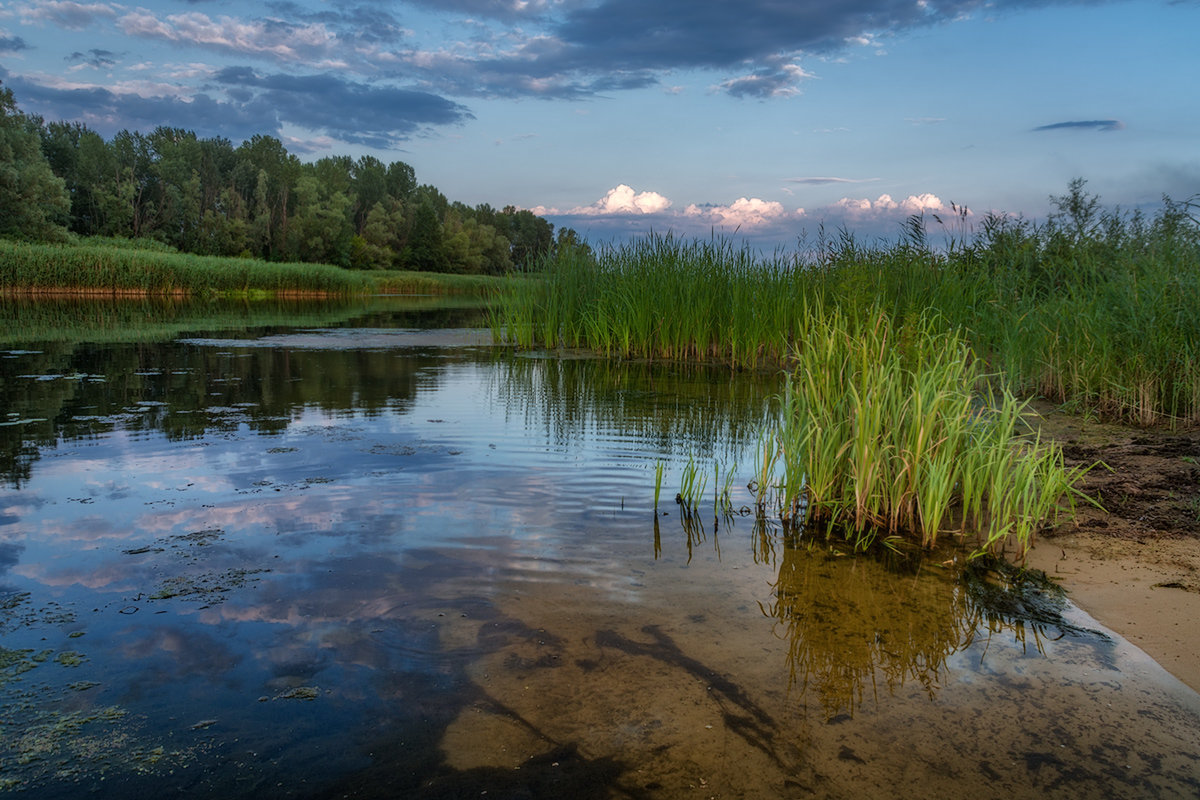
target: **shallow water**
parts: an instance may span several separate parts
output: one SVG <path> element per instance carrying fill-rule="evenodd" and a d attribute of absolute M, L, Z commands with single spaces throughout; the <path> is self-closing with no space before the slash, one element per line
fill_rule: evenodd
<path fill-rule="evenodd" d="M 98 344 L 20 342 L 0 353 L 0 648 L 0 786 L 34 796 L 344 797 L 1069 797 L 1178 797 L 1200 792 L 1200 701 L 1195 694 L 1053 592 L 996 575 L 963 573 L 953 551 L 933 557 L 848 556 L 735 511 L 749 502 L 750 450 L 777 385 L 768 377 L 502 351 L 449 320 L 377 308 L 325 325 L 175 329 L 166 339 Z M 742 463 L 732 487 L 734 513 L 683 520 L 671 497 L 690 456 L 706 465 Z M 655 463 L 667 464 L 659 514 L 652 507 Z"/>

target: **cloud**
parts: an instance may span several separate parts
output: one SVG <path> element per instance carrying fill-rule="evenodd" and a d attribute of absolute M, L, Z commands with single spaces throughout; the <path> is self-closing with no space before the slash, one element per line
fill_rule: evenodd
<path fill-rule="evenodd" d="M 695 218 L 713 225 L 738 229 L 751 229 L 776 224 L 785 220 L 790 216 L 803 216 L 804 210 L 800 209 L 790 214 L 781 203 L 754 198 L 741 197 L 729 206 L 707 204 L 703 205 L 690 204 L 684 211 L 685 216 Z"/>
<path fill-rule="evenodd" d="M 656 192 L 646 191 L 637 194 L 631 186 L 621 184 L 606 193 L 601 199 L 590 205 L 577 207 L 567 211 L 562 211 L 540 207 L 533 209 L 534 213 L 545 215 L 588 216 L 637 216 L 659 214 L 667 210 L 672 204 L 668 198 Z"/>
<path fill-rule="evenodd" d="M 827 207 L 827 211 L 840 212 L 849 218 L 888 217 L 899 215 L 905 217 L 916 214 L 946 212 L 951 209 L 936 194 L 924 193 L 919 195 L 911 195 L 900 201 L 896 201 L 888 194 L 882 194 L 874 201 L 864 198 L 852 198 L 844 197 Z"/>
<path fill-rule="evenodd" d="M 775 68 L 763 68 L 751 74 L 727 80 L 718 86 L 734 97 L 754 97 L 763 98 L 792 96 L 799 92 L 795 85 L 802 80 L 815 77 L 795 64 L 785 64 Z"/>
<path fill-rule="evenodd" d="M 544 15 L 557 4 L 557 0 L 408 0 L 412 5 L 421 6 L 441 12 L 465 13 L 470 15 L 509 21 L 534 18 Z"/>
<path fill-rule="evenodd" d="M 336 32 L 339 39 L 344 43 L 378 44 L 398 42 L 412 33 L 403 27 L 396 17 L 380 6 L 367 3 L 352 6 L 342 5 L 332 8 L 326 7 L 319 11 L 313 11 L 289 0 L 277 0 L 265 4 L 277 17 L 287 20 L 321 24 Z"/>
<path fill-rule="evenodd" d="M 35 24 L 49 24 L 70 30 L 82 30 L 99 19 L 115 19 L 118 12 L 114 6 L 103 3 L 79 3 L 62 0 L 46 0 L 35 4 L 28 4 L 18 7 L 17 11 L 23 22 Z"/>
<path fill-rule="evenodd" d="M 117 22 L 118 27 L 128 35 L 208 48 L 224 52 L 270 58 L 286 62 L 305 61 L 309 63 L 331 56 L 335 50 L 336 36 L 321 23 L 299 25 L 275 19 L 242 20 L 227 16 L 213 18 L 198 12 L 169 15 L 161 19 L 146 9 L 138 9 L 121 17 Z"/>
<path fill-rule="evenodd" d="M 906 0 L 860 0 L 854 3 L 829 3 L 824 0 L 745 0 L 737 3 L 703 2 L 692 0 L 569 0 L 565 2 L 505 0 L 413 0 L 420 5 L 509 22 L 520 21 L 498 33 L 485 23 L 471 40 L 433 52 L 414 49 L 404 54 L 405 62 L 422 73 L 422 79 L 442 91 L 491 96 L 585 97 L 605 92 L 663 84 L 680 72 L 691 70 L 717 73 L 714 89 L 736 97 L 785 98 L 798 94 L 798 83 L 813 76 L 800 65 L 804 58 L 824 57 L 864 46 L 877 47 L 882 39 L 913 29 L 951 22 L 982 6 L 978 0 L 943 0 L 935 3 Z"/>
<path fill-rule="evenodd" d="M 28 45 L 21 37 L 13 36 L 0 35 L 0 53 L 15 53 L 20 51 L 29 49 Z"/>
<path fill-rule="evenodd" d="M 98 69 L 110 67 L 115 65 L 117 54 L 111 51 L 100 49 L 91 49 L 84 53 L 76 51 L 65 58 L 66 61 L 79 64 L 80 63 L 89 65 Z"/>
<path fill-rule="evenodd" d="M 856 179 L 837 177 L 825 177 L 801 177 L 785 179 L 787 182 L 808 185 L 845 184 L 853 184 L 875 182 L 879 178 Z"/>
<path fill-rule="evenodd" d="M 309 75 L 276 74 L 260 75 L 245 67 L 230 67 L 217 72 L 216 81 L 233 90 L 243 90 L 247 104 L 263 104 L 277 110 L 279 120 L 330 135 L 342 141 L 376 147 L 391 147 L 398 141 L 407 139 L 424 126 L 457 124 L 473 118 L 469 109 L 432 93 L 395 87 L 357 83 L 332 73 Z"/>
<path fill-rule="evenodd" d="M 741 197 L 731 203 L 693 203 L 677 211 L 665 196 L 652 192 L 637 193 L 629 185 L 622 184 L 611 190 L 598 202 L 564 211 L 555 208 L 537 207 L 530 209 L 533 213 L 550 218 L 556 224 L 574 227 L 590 240 L 623 239 L 644 235 L 652 231 L 673 233 L 682 237 L 709 237 L 715 232 L 727 235 L 735 234 L 751 243 L 770 248 L 789 240 L 802 239 L 813 226 L 819 224 L 829 228 L 844 228 L 866 239 L 888 239 L 897 235 L 908 218 L 914 215 L 952 213 L 951 206 L 932 193 L 913 193 L 898 201 L 888 194 L 880 194 L 876 199 L 844 197 L 832 204 L 811 209 L 789 208 L 780 202 L 754 197 Z"/>
<path fill-rule="evenodd" d="M 1037 132 L 1055 130 L 1096 130 L 1106 132 L 1121 130 L 1125 127 L 1123 121 L 1112 119 L 1105 120 L 1067 121 L 1038 126 L 1031 130 Z"/>
<path fill-rule="evenodd" d="M 279 133 L 283 125 L 291 124 L 324 136 L 344 142 L 384 148 L 415 135 L 427 126 L 452 125 L 473 118 L 465 107 L 433 94 L 394 87 L 365 85 L 330 74 L 302 75 L 260 75 L 245 67 L 232 67 L 218 71 L 209 90 L 191 94 L 192 90 L 166 84 L 143 84 L 106 87 L 83 83 L 49 85 L 23 77 L 5 78 L 25 105 L 48 117 L 80 120 L 107 136 L 123 128 L 149 130 L 168 120 L 174 126 L 190 129 L 203 136 L 219 135 L 238 140 L 262 133 Z"/>

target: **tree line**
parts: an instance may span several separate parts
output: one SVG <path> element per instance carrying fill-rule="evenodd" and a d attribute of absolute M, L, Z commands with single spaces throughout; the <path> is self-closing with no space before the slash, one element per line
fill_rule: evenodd
<path fill-rule="evenodd" d="M 413 167 L 401 161 L 386 164 L 374 157 L 326 156 L 308 164 L 289 152 L 278 138 L 257 134 L 237 146 L 223 137 L 202 138 L 190 130 L 161 126 L 147 134 L 123 130 L 107 140 L 80 122 L 46 122 L 39 116 L 20 112 L 11 90 L 0 85 L 0 236 L 53 241 L 76 235 L 153 239 L 187 253 L 326 263 L 357 269 L 400 269 L 494 275 L 522 268 L 561 245 L 580 245 L 575 230 L 559 229 L 527 210 L 450 202 L 434 185 L 418 184 Z"/>

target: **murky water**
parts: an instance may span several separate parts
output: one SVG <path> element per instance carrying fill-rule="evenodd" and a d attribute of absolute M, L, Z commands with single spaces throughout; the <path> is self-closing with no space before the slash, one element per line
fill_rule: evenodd
<path fill-rule="evenodd" d="M 222 331 L 179 319 L 142 337 L 105 334 L 106 344 L 22 339 L 0 352 L 0 788 L 37 797 L 538 797 L 1181 797 L 1200 793 L 1200 701 L 1195 694 L 1052 592 L 993 573 L 962 573 L 951 552 L 932 558 L 852 557 L 737 513 L 682 520 L 671 502 L 686 460 L 743 464 L 732 490 L 735 509 L 749 500 L 750 449 L 776 386 L 771 379 L 696 369 L 497 352 L 442 311 L 433 319 L 377 308 L 305 317 L 300 329 L 278 322 Z M 654 466 L 667 463 L 660 513 L 652 511 Z"/>

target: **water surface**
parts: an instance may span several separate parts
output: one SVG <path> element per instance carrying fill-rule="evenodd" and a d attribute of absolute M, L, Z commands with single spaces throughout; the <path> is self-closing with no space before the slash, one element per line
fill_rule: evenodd
<path fill-rule="evenodd" d="M 380 301 L 367 308 L 310 310 L 301 321 L 182 317 L 139 337 L 78 335 L 11 342 L 0 355 L 0 786 L 41 798 L 161 796 L 184 792 L 191 797 L 940 797 L 1177 797 L 1200 792 L 1197 695 L 1051 591 L 992 572 L 962 573 L 960 554 L 851 556 L 740 513 L 754 442 L 778 384 L 772 376 L 500 351 L 463 326 L 478 316 L 403 310 Z M 687 459 L 743 465 L 733 487 L 733 512 L 682 519 L 672 497 Z M 662 508 L 652 510 L 654 465 L 666 463 Z"/>

